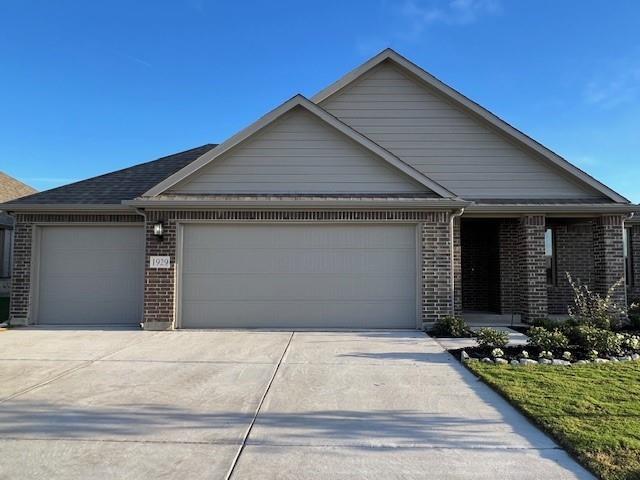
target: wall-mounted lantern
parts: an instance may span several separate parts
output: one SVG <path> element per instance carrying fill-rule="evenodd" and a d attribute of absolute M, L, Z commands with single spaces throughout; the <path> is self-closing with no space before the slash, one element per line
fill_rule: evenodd
<path fill-rule="evenodd" d="M 159 221 L 154 224 L 153 229 L 153 233 L 159 241 L 162 241 L 164 232 L 164 226 L 162 221 Z"/>

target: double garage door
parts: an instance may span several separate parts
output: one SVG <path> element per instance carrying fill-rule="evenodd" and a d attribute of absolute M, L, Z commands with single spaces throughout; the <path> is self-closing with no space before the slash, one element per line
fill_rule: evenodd
<path fill-rule="evenodd" d="M 232 327 L 271 328 L 416 328 L 416 233 L 413 225 L 378 225 L 242 224 L 184 224 L 182 231 L 182 255 L 179 294 L 179 327 L 184 328 L 227 328 Z"/>
<path fill-rule="evenodd" d="M 296 224 L 184 224 L 181 229 L 180 248 L 177 278 L 177 327 L 185 328 L 416 328 L 416 226 L 388 224 L 365 225 L 355 224 L 328 225 Z M 110 324 L 135 324 L 141 321 L 144 279 L 144 232 L 142 226 L 44 226 L 39 228 L 39 251 L 36 320 L 42 324 L 97 325 Z"/>

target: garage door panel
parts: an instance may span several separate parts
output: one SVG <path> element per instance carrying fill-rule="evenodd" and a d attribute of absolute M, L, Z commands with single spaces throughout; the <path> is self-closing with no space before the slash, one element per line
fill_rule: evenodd
<path fill-rule="evenodd" d="M 403 302 L 331 302 L 283 302 L 277 301 L 261 302 L 238 301 L 240 302 L 204 302 L 190 303 L 184 307 L 183 315 L 189 319 L 189 328 L 212 328 L 212 318 L 219 319 L 215 326 L 223 328 L 373 328 L 390 328 L 389 318 L 394 317 L 415 318 L 415 309 Z M 414 328 L 415 322 L 411 325 L 404 325 L 397 328 Z M 211 316 L 215 311 L 215 317 Z M 348 324 L 344 322 L 348 318 Z"/>
<path fill-rule="evenodd" d="M 407 273 L 415 271 L 415 248 L 403 249 L 370 249 L 366 250 L 350 249 L 326 249 L 308 250 L 298 249 L 271 250 L 267 249 L 246 250 L 240 249 L 201 249 L 192 252 L 184 259 L 184 267 L 190 274 L 223 275 L 233 274 L 241 272 L 258 274 L 262 273 L 279 274 L 302 273 L 317 274 L 328 273 L 361 274 L 378 273 L 382 271 L 393 273 Z"/>
<path fill-rule="evenodd" d="M 343 300 L 376 301 L 411 300 L 415 298 L 414 292 L 406 288 L 406 276 L 389 274 L 368 279 L 358 275 L 345 276 L 300 274 L 232 274 L 221 278 L 217 275 L 215 281 L 208 281 L 207 275 L 190 275 L 184 278 L 184 301 L 219 300 L 245 300 L 249 301 L 277 299 L 294 301 L 309 300 L 343 301 Z M 262 287 L 248 292 L 246 286 L 252 282 L 263 283 Z"/>
<path fill-rule="evenodd" d="M 144 229 L 140 226 L 41 226 L 37 317 L 38 323 L 79 325 L 94 324 L 135 324 L 141 320 L 142 297 L 144 282 Z"/>
<path fill-rule="evenodd" d="M 184 226 L 181 285 L 181 323 L 184 328 L 230 327 L 287 328 L 416 328 L 416 266 L 415 227 L 411 225 L 356 225 L 352 224 L 336 225 L 199 224 Z"/>

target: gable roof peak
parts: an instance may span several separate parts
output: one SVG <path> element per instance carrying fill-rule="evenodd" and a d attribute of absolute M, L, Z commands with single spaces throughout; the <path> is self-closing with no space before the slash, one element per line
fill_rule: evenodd
<path fill-rule="evenodd" d="M 296 94 L 279 106 L 210 151 L 205 153 L 195 161 L 154 186 L 141 196 L 146 197 L 155 197 L 192 175 L 239 144 L 263 129 L 296 107 L 302 107 L 321 121 L 335 129 L 361 146 L 378 156 L 403 173 L 443 198 L 454 198 L 455 194 L 411 166 L 366 136 L 354 129 L 301 94 Z"/>
<path fill-rule="evenodd" d="M 435 91 L 469 114 L 510 138 L 517 144 L 536 155 L 575 180 L 599 192 L 617 203 L 630 203 L 629 200 L 594 178 L 559 155 L 514 127 L 490 111 L 443 82 L 391 48 L 386 48 L 379 53 L 351 71 L 312 97 L 313 102 L 320 104 L 352 83 L 371 70 L 385 61 L 391 61 L 419 83 Z"/>

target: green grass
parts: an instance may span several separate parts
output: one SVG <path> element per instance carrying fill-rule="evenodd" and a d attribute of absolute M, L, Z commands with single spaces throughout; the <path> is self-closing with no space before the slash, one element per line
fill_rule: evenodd
<path fill-rule="evenodd" d="M 9 298 L 7 297 L 0 297 L 0 323 L 1 323 L 8 320 L 9 314 Z"/>
<path fill-rule="evenodd" d="M 466 364 L 471 370 L 500 393 L 548 433 L 584 465 L 605 480 L 640 479 L 640 362 L 564 367 L 535 366 L 527 367 L 499 366 L 474 362 Z"/>

